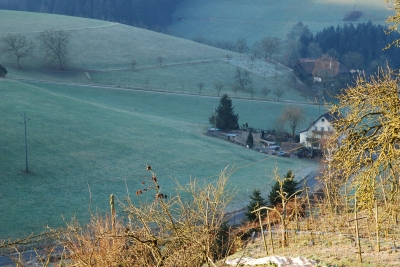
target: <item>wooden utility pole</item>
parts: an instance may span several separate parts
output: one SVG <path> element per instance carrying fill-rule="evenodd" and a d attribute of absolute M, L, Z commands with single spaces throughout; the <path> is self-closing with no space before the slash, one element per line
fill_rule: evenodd
<path fill-rule="evenodd" d="M 21 113 L 21 117 L 23 115 L 24 120 L 23 124 L 24 122 L 24 132 L 25 146 L 26 158 L 25 156 L 26 160 L 26 170 L 27 174 L 29 172 L 28 163 L 28 154 L 27 137 L 27 121 L 28 119 L 29 120 L 29 118 L 27 119 L 26 116 L 26 115 L 24 112 L 22 115 Z"/>

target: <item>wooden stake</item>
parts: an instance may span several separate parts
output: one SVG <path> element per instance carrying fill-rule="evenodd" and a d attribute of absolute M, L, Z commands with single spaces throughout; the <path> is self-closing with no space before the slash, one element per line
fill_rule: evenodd
<path fill-rule="evenodd" d="M 297 195 L 295 195 L 295 212 L 296 228 L 297 228 L 296 231 L 299 231 L 299 223 L 298 219 L 297 204 Z M 295 236 L 297 234 L 296 232 Z"/>
<path fill-rule="evenodd" d="M 313 220 L 313 215 L 311 207 L 310 202 L 308 191 L 308 188 L 306 188 L 306 193 L 308 205 L 308 207 L 310 215 L 309 215 L 311 219 L 311 222 L 314 223 Z"/>
<path fill-rule="evenodd" d="M 266 241 L 264 233 L 263 226 L 261 218 L 261 213 L 262 212 L 258 211 L 259 222 L 260 224 L 261 234 L 263 239 L 264 247 L 265 247 L 266 255 L 268 255 L 268 250 Z"/>
<path fill-rule="evenodd" d="M 346 218 L 347 222 L 349 220 L 348 215 L 349 215 L 348 202 L 347 187 L 347 183 L 345 183 L 345 198 L 344 196 L 345 204 L 345 210 Z M 349 227 L 349 224 L 348 225 Z"/>
<path fill-rule="evenodd" d="M 375 218 L 376 230 L 377 246 L 377 252 L 380 252 L 380 248 L 379 235 L 379 230 L 378 213 L 378 206 L 376 198 L 375 200 Z"/>
<path fill-rule="evenodd" d="M 362 263 L 362 256 L 359 234 L 358 224 L 357 211 L 357 196 L 355 193 L 355 203 L 354 207 L 355 221 L 355 226 L 357 242 L 359 258 L 360 259 L 360 263 Z"/>
<path fill-rule="evenodd" d="M 270 239 L 270 241 L 272 249 L 272 254 L 274 254 L 274 246 L 272 233 L 271 228 L 269 213 L 269 210 L 267 210 L 268 227 L 268 228 Z"/>
<path fill-rule="evenodd" d="M 113 232 L 115 229 L 116 219 L 116 215 L 114 201 L 114 194 L 111 194 L 110 197 L 110 203 L 111 213 L 112 227 Z"/>

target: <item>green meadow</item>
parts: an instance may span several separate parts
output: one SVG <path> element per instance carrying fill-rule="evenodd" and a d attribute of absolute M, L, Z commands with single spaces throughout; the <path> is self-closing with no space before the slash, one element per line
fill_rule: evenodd
<path fill-rule="evenodd" d="M 149 175 L 145 170 L 146 164 L 150 164 L 158 176 L 164 192 L 173 196 L 174 178 L 184 184 L 192 177 L 209 182 L 214 180 L 222 169 L 229 165 L 237 169 L 230 178 L 230 187 L 238 192 L 230 207 L 238 208 L 246 201 L 248 192 L 256 188 L 269 189 L 273 170 L 278 167 L 281 174 L 292 168 L 299 178 L 317 167 L 314 161 L 272 157 L 205 135 L 208 126 L 207 117 L 211 115 L 213 106 L 218 104 L 219 98 L 189 96 L 135 91 L 20 82 L 0 80 L 0 108 L 2 132 L 0 139 L 0 208 L 2 215 L 0 219 L 0 238 L 42 231 L 46 225 L 63 226 L 62 214 L 68 221 L 75 213 L 79 219 L 88 219 L 89 187 L 92 197 L 92 208 L 103 212 L 107 210 L 108 197 L 113 192 L 122 202 L 128 191 L 132 194 L 142 187 L 141 182 Z M 247 122 L 255 127 L 273 127 L 274 115 L 284 107 L 284 103 L 269 103 L 252 101 L 234 100 L 235 110 L 240 115 L 240 122 Z M 30 119 L 27 123 L 28 154 L 30 174 L 25 173 L 24 127 L 20 115 L 23 111 Z M 311 118 L 315 111 L 315 106 L 307 106 L 307 117 Z"/>
<path fill-rule="evenodd" d="M 236 41 L 237 38 L 244 37 L 250 45 L 265 36 L 272 36 L 284 39 L 295 23 L 300 21 L 309 26 L 310 30 L 314 33 L 326 27 L 340 25 L 350 22 L 342 21 L 346 14 L 352 11 L 360 11 L 364 13 L 356 23 L 370 20 L 374 23 L 379 24 L 384 24 L 388 15 L 395 13 L 387 9 L 383 0 L 305 0 L 301 1 L 295 0 L 272 1 L 256 0 L 249 1 L 233 0 L 221 0 L 217 1 L 209 0 L 198 1 L 194 0 L 188 0 L 183 2 L 178 6 L 174 16 L 176 20 L 167 30 L 172 35 L 188 39 L 200 36 L 216 41 L 217 40 L 227 41 L 228 40 Z"/>
<path fill-rule="evenodd" d="M 62 226 L 75 215 L 81 220 L 88 221 L 90 198 L 92 195 L 92 211 L 107 212 L 109 195 L 113 193 L 122 201 L 129 193 L 134 201 L 145 200 L 146 195 L 136 198 L 135 191 L 142 188 L 142 181 L 150 174 L 144 170 L 149 163 L 157 174 L 163 191 L 169 195 L 174 195 L 174 179 L 184 184 L 195 178 L 207 182 L 212 182 L 227 165 L 235 169 L 230 179 L 230 187 L 237 192 L 230 208 L 235 209 L 242 207 L 253 189 L 260 188 L 266 194 L 270 187 L 274 169 L 278 167 L 281 175 L 292 169 L 299 179 L 318 166 L 315 161 L 272 157 L 206 135 L 209 119 L 220 100 L 211 84 L 221 80 L 225 85 L 225 92 L 231 95 L 240 124 L 247 123 L 253 128 L 274 129 L 275 119 L 286 105 L 302 105 L 306 119 L 299 128 L 303 128 L 318 117 L 318 106 L 305 104 L 303 98 L 287 85 L 286 78 L 289 72 L 281 69 L 278 76 L 265 78 L 253 74 L 255 89 L 266 85 L 271 89 L 285 87 L 286 94 L 281 102 L 275 102 L 271 93 L 265 101 L 259 92 L 252 101 L 248 92 L 239 92 L 236 99 L 229 88 L 236 66 L 224 59 L 228 52 L 182 39 L 114 23 L 54 15 L 4 11 L 0 11 L 0 37 L 10 33 L 21 33 L 32 39 L 43 29 L 62 29 L 71 32 L 70 61 L 65 71 L 58 71 L 55 65 L 44 60 L 38 46 L 33 56 L 21 60 L 22 69 L 15 69 L 14 59 L 2 54 L 0 61 L 9 71 L 5 80 L 0 78 L 0 239 L 42 231 L 46 225 L 54 227 Z M 28 116 L 27 129 L 29 173 L 25 173 L 24 127 L 21 112 Z M 195 85 L 200 82 L 207 84 L 200 96 Z M 130 63 L 133 58 L 138 62 L 136 70 L 132 70 Z M 156 60 L 159 55 L 165 59 L 161 67 Z"/>

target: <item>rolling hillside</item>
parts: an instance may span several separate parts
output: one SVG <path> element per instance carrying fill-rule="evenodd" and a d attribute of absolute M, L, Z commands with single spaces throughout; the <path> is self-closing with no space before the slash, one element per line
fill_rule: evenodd
<path fill-rule="evenodd" d="M 266 192 L 269 188 L 274 169 L 278 166 L 281 174 L 292 168 L 299 179 L 317 167 L 314 161 L 271 157 L 205 135 L 208 125 L 208 119 L 219 100 L 211 86 L 200 97 L 192 86 L 202 77 L 206 77 L 209 84 L 215 79 L 232 79 L 231 72 L 237 67 L 223 59 L 227 52 L 189 41 L 118 24 L 77 18 L 41 14 L 0 11 L 0 37 L 9 33 L 22 33 L 31 38 L 47 28 L 67 30 L 71 32 L 71 60 L 66 71 L 60 71 L 43 60 L 38 49 L 34 57 L 21 60 L 22 71 L 13 67 L 13 59 L 2 55 L 1 62 L 10 70 L 6 79 L 0 79 L 0 211 L 0 239 L 41 231 L 45 225 L 56 227 L 64 224 L 62 214 L 67 221 L 75 214 L 80 219 L 87 219 L 90 193 L 92 197 L 92 210 L 102 212 L 108 211 L 108 197 L 113 192 L 122 202 L 129 188 L 130 194 L 141 188 L 141 181 L 146 178 L 145 166 L 150 163 L 158 176 L 164 193 L 173 194 L 173 178 L 184 184 L 192 177 L 211 182 L 228 164 L 236 169 L 231 178 L 231 186 L 238 192 L 230 208 L 239 208 L 246 202 L 252 189 L 259 188 Z M 233 103 L 241 124 L 247 122 L 255 128 L 274 128 L 275 118 L 285 106 L 294 102 L 278 102 L 242 99 L 234 99 Z M 23 111 L 30 119 L 27 125 L 29 174 L 24 173 L 25 165 L 24 130 L 21 115 Z M 318 106 L 302 104 L 306 118 L 303 128 L 318 115 Z M 133 86 L 141 86 L 135 82 L 148 75 L 154 78 L 144 90 L 131 90 Z M 192 62 L 183 66 L 179 64 L 157 67 L 156 56 L 163 56 L 168 63 Z M 138 60 L 138 70 L 128 70 L 132 54 Z M 176 94 L 169 92 L 179 89 L 182 81 L 188 82 L 184 85 L 185 93 Z M 167 78 L 169 87 L 163 88 L 151 87 L 157 82 L 162 85 Z M 277 85 L 283 81 L 283 75 L 274 79 Z M 300 98 L 287 91 L 288 99 Z M 112 85 L 108 87 L 98 85 L 103 83 Z M 182 73 L 181 79 L 174 76 Z"/>
<path fill-rule="evenodd" d="M 175 22 L 168 28 L 168 32 L 173 35 L 188 39 L 195 37 L 201 36 L 214 41 L 218 40 L 225 41 L 230 40 L 234 41 L 240 37 L 244 37 L 250 45 L 265 36 L 272 36 L 284 39 L 294 24 L 300 21 L 309 26 L 310 30 L 315 33 L 316 31 L 321 30 L 325 27 L 333 25 L 342 25 L 349 22 L 342 21 L 348 13 L 354 11 L 361 11 L 362 15 L 358 21 L 363 22 L 370 20 L 374 23 L 380 24 L 384 24 L 388 15 L 394 13 L 386 8 L 385 3 L 381 0 L 306 0 L 302 1 L 294 0 L 274 1 L 254 0 L 250 1 L 232 0 L 221 0 L 217 1 L 209 0 L 198 1 L 194 0 L 186 0 L 179 4 L 174 14 Z"/>
<path fill-rule="evenodd" d="M 33 56 L 21 60 L 22 69 L 16 69 L 14 58 L 3 55 L 0 62 L 9 70 L 8 77 L 41 80 L 59 81 L 70 83 L 111 85 L 137 88 L 198 94 L 200 90 L 195 86 L 201 82 L 205 84 L 201 94 L 217 96 L 214 85 L 218 81 L 224 84 L 223 92 L 233 95 L 231 89 L 237 64 L 228 63 L 226 57 L 227 53 L 234 58 L 240 58 L 239 54 L 203 45 L 187 40 L 133 27 L 115 23 L 63 16 L 35 13 L 8 11 L 0 11 L 0 22 L 3 26 L 0 30 L 0 38 L 10 33 L 19 33 L 36 42 L 36 38 L 40 32 L 46 29 L 54 29 L 68 31 L 71 36 L 70 49 L 69 53 L 70 61 L 65 71 L 57 71 L 57 65 L 45 60 L 38 44 Z M 287 91 L 283 99 L 287 100 L 304 101 L 303 97 L 288 84 L 289 70 L 277 64 L 261 62 L 264 66 L 262 74 L 255 71 L 251 75 L 256 93 L 253 98 L 264 99 L 260 89 L 266 86 L 272 91 L 278 87 L 283 87 Z M 250 93 L 241 91 L 236 96 L 248 98 L 252 97 Z M 137 63 L 133 71 L 131 65 L 133 58 Z M 266 98 L 271 100 L 275 99 L 272 93 Z M 162 60 L 161 67 L 158 60 L 159 56 Z"/>

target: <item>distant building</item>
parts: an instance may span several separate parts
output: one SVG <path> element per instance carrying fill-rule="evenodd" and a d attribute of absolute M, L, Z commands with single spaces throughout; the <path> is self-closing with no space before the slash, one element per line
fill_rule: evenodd
<path fill-rule="evenodd" d="M 207 135 L 215 135 L 219 133 L 220 131 L 220 129 L 218 128 L 208 128 L 207 131 Z"/>
<path fill-rule="evenodd" d="M 320 143 L 321 139 L 326 138 L 332 134 L 334 130 L 332 123 L 336 118 L 338 114 L 325 113 L 312 123 L 310 125 L 307 129 L 300 131 L 300 142 L 303 146 L 307 147 L 320 148 Z"/>
<path fill-rule="evenodd" d="M 343 79 L 349 79 L 350 74 L 349 70 L 341 63 L 337 61 L 333 62 L 329 62 L 326 68 L 323 72 L 323 75 L 318 75 L 315 69 L 315 65 L 316 59 L 300 58 L 296 63 L 293 68 L 293 69 L 298 76 L 303 79 L 307 78 L 311 78 L 314 82 L 333 84 L 338 80 Z M 339 66 L 335 66 L 336 63 Z"/>

